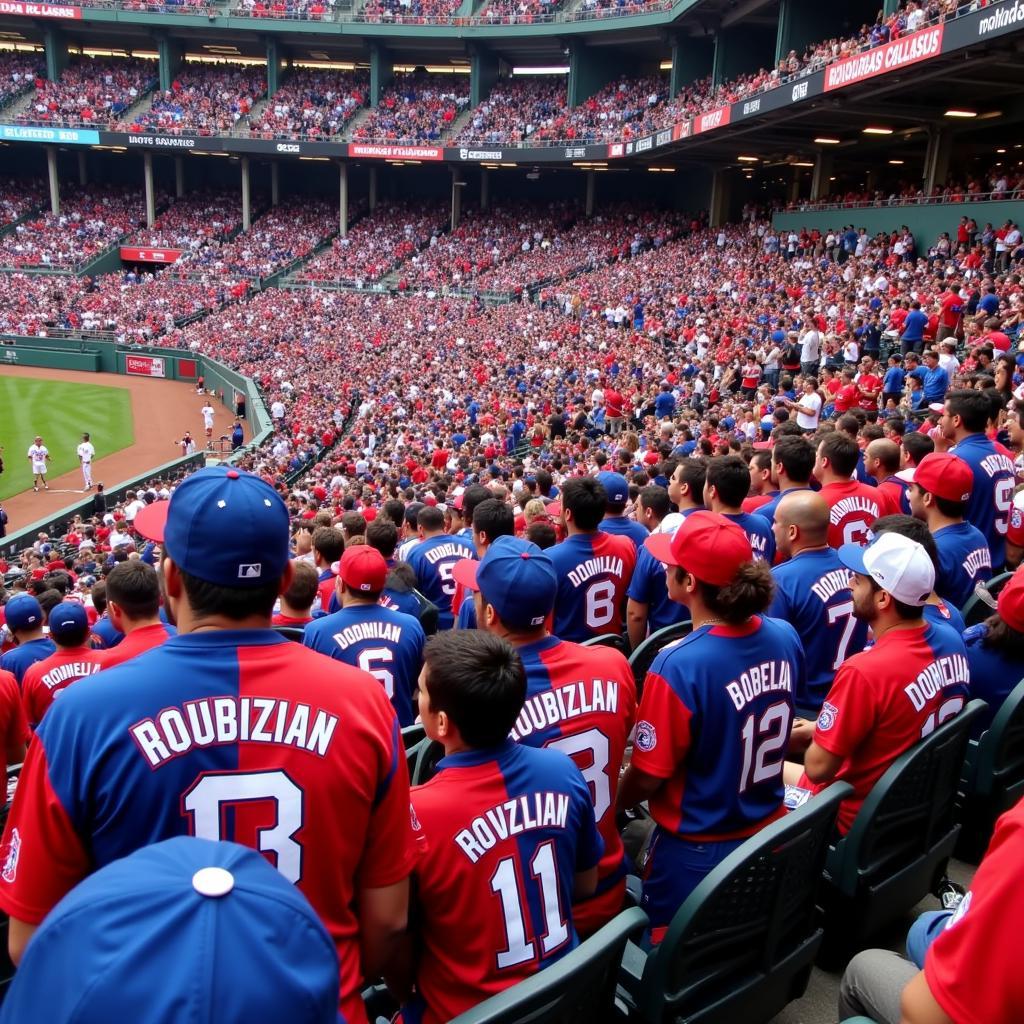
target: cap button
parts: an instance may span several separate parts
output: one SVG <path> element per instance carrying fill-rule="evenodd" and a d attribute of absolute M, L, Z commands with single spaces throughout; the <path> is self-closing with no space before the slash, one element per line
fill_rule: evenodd
<path fill-rule="evenodd" d="M 238 479 L 240 475 L 237 470 L 231 469 L 226 474 L 227 479 Z"/>
<path fill-rule="evenodd" d="M 234 888 L 234 878 L 230 871 L 220 867 L 208 867 L 196 871 L 192 878 L 192 885 L 196 892 L 203 896 L 216 898 L 226 895 Z"/>

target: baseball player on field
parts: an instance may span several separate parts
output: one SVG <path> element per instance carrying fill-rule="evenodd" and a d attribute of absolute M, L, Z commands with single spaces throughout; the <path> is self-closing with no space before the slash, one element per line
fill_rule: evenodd
<path fill-rule="evenodd" d="M 40 482 L 45 490 L 49 489 L 46 481 L 47 463 L 51 459 L 48 450 L 44 445 L 42 437 L 37 435 L 33 444 L 28 448 L 27 456 L 30 461 L 33 478 L 33 491 L 38 492 Z"/>
<path fill-rule="evenodd" d="M 212 438 L 214 427 L 214 421 L 215 411 L 208 399 L 201 410 L 204 422 L 205 433 L 208 440 Z"/>
<path fill-rule="evenodd" d="M 82 436 L 82 441 L 77 448 L 77 453 L 83 476 L 83 490 L 88 491 L 93 487 L 91 464 L 95 455 L 95 449 L 90 440 L 90 434 L 86 431 Z"/>

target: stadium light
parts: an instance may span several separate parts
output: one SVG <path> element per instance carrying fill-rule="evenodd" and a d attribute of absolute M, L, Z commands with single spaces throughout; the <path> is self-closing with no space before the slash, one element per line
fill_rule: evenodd
<path fill-rule="evenodd" d="M 823 145 L 836 145 L 840 144 L 840 139 L 831 137 L 816 137 L 813 141 L 818 144 Z"/>
<path fill-rule="evenodd" d="M 944 116 L 948 118 L 974 118 L 978 116 L 976 111 L 972 111 L 963 109 L 950 109 L 945 112 Z"/>
<path fill-rule="evenodd" d="M 891 159 L 887 162 L 891 165 L 900 166 L 904 165 L 904 160 L 900 159 Z"/>
<path fill-rule="evenodd" d="M 740 162 L 752 163 L 759 162 L 760 158 L 755 156 L 742 155 L 737 158 Z"/>
<path fill-rule="evenodd" d="M 893 129 L 881 127 L 872 127 L 870 126 L 863 129 L 864 134 L 887 136 L 893 134 Z"/>

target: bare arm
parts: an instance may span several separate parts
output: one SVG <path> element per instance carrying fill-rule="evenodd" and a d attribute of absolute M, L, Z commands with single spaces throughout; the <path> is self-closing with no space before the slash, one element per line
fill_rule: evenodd
<path fill-rule="evenodd" d="M 643 642 L 647 634 L 647 624 L 648 604 L 639 602 L 629 598 L 627 602 L 627 632 L 631 647 L 634 651 Z"/>
<path fill-rule="evenodd" d="M 595 866 L 585 871 L 576 873 L 574 879 L 573 900 L 577 901 L 585 899 L 591 896 L 596 890 L 598 878 L 598 868 L 596 864 Z"/>
<path fill-rule="evenodd" d="M 408 878 L 392 885 L 379 888 L 363 888 L 358 895 L 358 912 L 364 977 L 371 979 L 381 976 L 386 966 L 399 952 L 407 928 L 409 903 L 409 881 Z"/>
<path fill-rule="evenodd" d="M 804 762 L 804 772 L 811 781 L 817 783 L 823 783 L 833 781 L 843 762 L 843 758 L 829 752 L 815 742 L 811 742 L 806 752 Z"/>
<path fill-rule="evenodd" d="M 11 917 L 9 923 L 8 949 L 12 962 L 16 965 L 20 964 L 27 944 L 39 926 L 27 923 Z"/>
<path fill-rule="evenodd" d="M 917 974 L 904 988 L 901 999 L 901 1024 L 953 1024 L 952 1020 L 935 1000 L 928 986 L 923 970 Z"/>
<path fill-rule="evenodd" d="M 618 811 L 627 810 L 632 808 L 653 796 L 662 785 L 664 780 L 648 774 L 638 769 L 633 764 L 627 768 L 620 785 L 616 802 Z"/>

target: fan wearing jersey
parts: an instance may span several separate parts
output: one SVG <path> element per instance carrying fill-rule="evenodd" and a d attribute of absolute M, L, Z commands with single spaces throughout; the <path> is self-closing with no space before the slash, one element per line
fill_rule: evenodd
<path fill-rule="evenodd" d="M 606 507 L 604 517 L 599 527 L 600 532 L 627 537 L 631 540 L 638 552 L 648 535 L 647 529 L 634 519 L 627 518 L 625 511 L 629 501 L 629 485 L 625 477 L 619 473 L 604 471 L 597 475 L 598 482 L 606 489 Z"/>
<path fill-rule="evenodd" d="M 936 545 L 939 562 L 935 588 L 937 595 L 961 609 L 974 592 L 976 586 L 992 577 L 991 555 L 986 538 L 978 529 L 964 519 L 974 483 L 974 476 L 968 464 L 952 453 L 933 453 L 926 456 L 913 471 L 910 500 L 913 515 L 926 523 Z"/>
<path fill-rule="evenodd" d="M 10 672 L 0 671 L 0 750 L 7 766 L 18 765 L 23 762 L 27 744 L 31 735 L 25 716 L 19 688 L 16 680 Z"/>
<path fill-rule="evenodd" d="M 568 479 L 563 486 L 561 498 L 561 522 L 567 539 L 548 550 L 559 582 L 555 607 L 553 632 L 562 639 L 578 643 L 599 635 L 622 635 L 626 593 L 636 561 L 636 550 L 631 539 L 600 532 L 598 528 L 605 511 L 606 495 L 604 487 L 593 476 Z"/>
<path fill-rule="evenodd" d="M 776 490 L 770 501 L 755 509 L 755 514 L 765 517 L 771 523 L 774 519 L 776 508 L 784 495 L 792 491 L 809 490 L 816 458 L 814 447 L 809 440 L 801 436 L 784 436 L 779 438 L 772 450 L 771 474 Z"/>
<path fill-rule="evenodd" d="M 749 837 L 784 814 L 782 764 L 792 719 L 794 695 L 804 688 L 804 659 L 799 639 L 791 624 L 765 616 L 774 588 L 768 563 L 755 559 L 745 532 L 735 523 L 713 512 L 696 512 L 672 535 L 650 537 L 646 546 L 665 564 L 670 597 L 690 607 L 694 632 L 658 653 L 646 678 L 635 734 L 634 753 L 619 790 L 618 809 L 627 810 L 647 799 L 655 825 L 644 882 L 642 905 L 651 921 L 651 940 L 660 942 L 675 913 L 701 880 Z"/>
<path fill-rule="evenodd" d="M 870 626 L 875 644 L 842 664 L 814 726 L 800 721 L 794 729 L 794 747 L 807 744 L 804 765 L 786 764 L 787 783 L 815 793 L 835 779 L 853 785 L 854 793 L 840 805 L 837 828 L 846 835 L 869 792 L 897 757 L 962 709 L 967 698 L 970 675 L 964 642 L 956 633 L 923 620 L 923 609 L 934 587 L 935 570 L 924 546 L 897 533 L 885 532 L 865 548 L 858 544 L 846 544 L 837 552 L 842 563 L 854 573 L 851 584 L 855 614 Z"/>
<path fill-rule="evenodd" d="M 428 641 L 419 689 L 419 711 L 427 736 L 446 748 L 435 777 L 411 793 L 418 853 L 415 870 L 418 934 L 409 937 L 402 955 L 388 973 L 393 988 L 404 996 L 415 961 L 415 991 L 402 1008 L 403 1024 L 442 1024 L 559 960 L 578 945 L 572 914 L 573 903 L 593 894 L 603 847 L 587 785 L 574 763 L 558 750 L 535 749 L 508 738 L 522 709 L 527 690 L 523 665 L 513 646 L 496 636 L 477 630 L 442 633 Z"/>
<path fill-rule="evenodd" d="M 856 442 L 839 430 L 825 436 L 818 445 L 814 476 L 822 486 L 819 493 L 829 507 L 828 544 L 837 549 L 847 543 L 867 544 L 871 536 L 870 528 L 875 519 L 898 511 L 890 496 L 876 487 L 869 486 L 852 479 L 857 466 L 859 450 Z"/>
<path fill-rule="evenodd" d="M 985 536 L 989 547 L 993 572 L 1001 570 L 1005 561 L 1005 543 L 1016 475 L 1013 460 L 996 446 L 985 434 L 993 409 L 991 401 L 984 391 L 959 390 L 948 393 L 943 405 L 934 408 L 941 413 L 939 428 L 948 442 L 954 442 L 950 452 L 970 465 L 974 480 L 965 518 Z"/>
<path fill-rule="evenodd" d="M 360 543 L 346 549 L 339 562 L 338 583 L 341 610 L 321 618 L 308 625 L 303 634 L 303 646 L 362 670 L 378 679 L 395 709 L 399 724 L 404 727 L 414 723 L 412 696 L 421 667 L 425 635 L 417 619 L 382 606 L 379 602 L 386 580 L 388 569 L 384 558 L 376 549 Z"/>
<path fill-rule="evenodd" d="M 379 601 L 382 606 L 411 615 L 419 621 L 426 634 L 436 631 L 437 607 L 416 595 L 414 573 L 406 563 L 398 563 L 395 557 L 399 533 L 395 522 L 384 516 L 379 516 L 367 525 L 366 538 L 367 544 L 381 552 L 390 571 Z M 336 593 L 329 608 L 332 612 L 341 609 Z"/>
<path fill-rule="evenodd" d="M 888 438 L 877 438 L 869 443 L 864 452 L 865 468 L 869 476 L 876 482 L 878 490 L 888 495 L 894 508 L 904 514 L 911 514 L 909 494 L 909 482 L 897 475 L 900 469 L 901 449 L 896 442 Z"/>
<path fill-rule="evenodd" d="M 742 511 L 742 504 L 749 490 L 750 480 L 749 468 L 739 455 L 713 457 L 708 463 L 704 491 L 704 505 L 710 510 L 724 516 L 741 527 L 748 538 L 755 558 L 765 560 L 770 566 L 774 560 L 776 545 L 771 526 L 764 517 Z"/>
<path fill-rule="evenodd" d="M 106 669 L 114 667 L 164 643 L 167 638 L 175 634 L 175 628 L 160 620 L 160 583 L 156 570 L 139 558 L 116 564 L 106 579 L 106 592 L 107 608 L 111 624 L 125 638 L 116 647 L 101 651 L 98 658 L 101 668 Z"/>
<path fill-rule="evenodd" d="M 257 849 L 307 896 L 339 950 L 341 1010 L 348 1022 L 366 1023 L 359 987 L 391 960 L 407 921 L 408 881 L 414 861 L 407 769 L 396 714 L 376 678 L 287 641 L 269 627 L 273 606 L 290 581 L 288 509 L 276 491 L 258 477 L 220 465 L 197 471 L 179 484 L 169 502 L 156 502 L 137 514 L 136 531 L 163 546 L 162 577 L 168 614 L 178 627 L 178 636 L 85 684 L 69 687 L 48 711 L 31 745 L 5 831 L 0 907 L 10 915 L 9 946 L 16 963 L 36 926 L 65 894 L 87 874 L 139 848 L 180 834 L 235 841 Z"/>
<path fill-rule="evenodd" d="M 531 746 L 562 750 L 576 762 L 588 784 L 605 850 L 599 867 L 598 886 L 593 898 L 574 904 L 572 916 L 581 939 L 593 933 L 623 908 L 626 867 L 614 807 L 622 761 L 636 715 L 636 688 L 632 671 L 624 656 L 614 649 L 586 647 L 557 639 L 548 632 L 545 624 L 555 600 L 557 581 L 549 557 L 535 545 L 514 537 L 497 538 L 479 563 L 470 559 L 456 564 L 455 574 L 475 595 L 478 622 L 483 629 L 505 639 L 517 649 L 526 671 L 527 699 L 511 733 L 513 739 Z"/>
<path fill-rule="evenodd" d="M 836 671 L 849 656 L 863 650 L 867 640 L 867 625 L 855 617 L 848 570 L 839 560 L 835 550 L 828 545 L 829 509 L 823 498 L 811 491 L 796 491 L 784 497 L 776 511 L 774 531 L 781 562 L 771 570 L 777 587 L 768 614 L 792 624 L 801 638 L 806 664 L 806 688 L 793 696 L 798 712 L 815 719 L 833 682 Z"/>
<path fill-rule="evenodd" d="M 412 548 L 407 557 L 408 562 L 415 572 L 418 588 L 429 601 L 436 605 L 439 611 L 438 631 L 451 629 L 454 624 L 454 615 L 452 611 L 452 599 L 455 593 L 455 583 L 452 577 L 452 566 L 461 559 L 474 556 L 472 545 L 463 538 L 444 533 L 444 513 L 435 506 L 427 505 L 420 509 L 417 516 L 417 527 L 419 542 Z"/>
<path fill-rule="evenodd" d="M 314 564 L 318 574 L 318 590 L 319 604 L 314 603 L 313 610 L 314 618 L 328 613 L 332 596 L 336 593 L 337 565 L 345 548 L 344 536 L 340 530 L 331 526 L 320 526 L 313 531 L 312 540 Z"/>
<path fill-rule="evenodd" d="M 515 518 L 512 508 L 506 503 L 495 498 L 489 498 L 474 507 L 471 540 L 478 558 L 483 558 L 492 543 L 500 537 L 510 537 L 515 535 Z M 457 618 L 457 629 L 477 629 L 476 607 L 473 598 L 473 590 L 460 583 L 458 575 L 456 575 L 456 594 L 454 602 L 458 609 Z"/>
<path fill-rule="evenodd" d="M 750 488 L 748 494 L 741 507 L 743 511 L 752 513 L 771 502 L 777 493 L 776 486 L 772 480 L 772 452 L 765 447 L 761 447 L 753 453 L 748 465 L 750 477 Z M 758 442 L 763 445 L 767 443 Z"/>
<path fill-rule="evenodd" d="M 11 598 L 4 607 L 5 623 L 17 645 L 0 656 L 0 669 L 11 672 L 20 686 L 26 672 L 31 665 L 48 657 L 56 651 L 55 643 L 44 634 L 45 618 L 40 602 L 31 594 L 21 593 Z"/>

